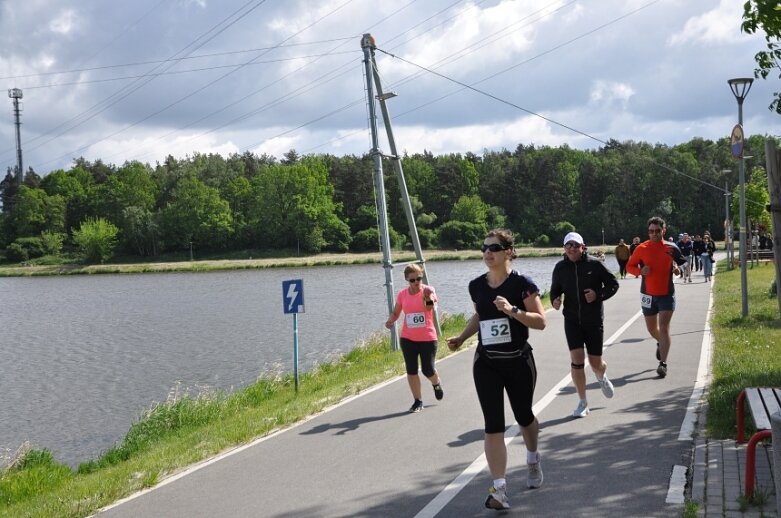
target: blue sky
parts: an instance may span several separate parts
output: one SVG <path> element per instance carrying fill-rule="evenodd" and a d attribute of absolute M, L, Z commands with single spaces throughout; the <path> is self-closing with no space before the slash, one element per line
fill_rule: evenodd
<path fill-rule="evenodd" d="M 462 153 L 515 147 L 524 144 L 594 148 L 610 138 L 674 145 L 698 137 L 714 140 L 728 135 L 737 120 L 737 105 L 727 85 L 728 78 L 753 76 L 754 54 L 765 46 L 762 36 L 740 33 L 742 2 L 735 0 L 560 0 L 398 0 L 386 2 L 363 0 L 138 0 L 130 3 L 87 0 L 0 0 L 0 77 L 5 88 L 23 88 L 22 138 L 25 169 L 30 165 L 40 174 L 69 166 L 78 155 L 119 165 L 131 159 L 153 164 L 170 154 L 253 152 L 280 156 L 291 148 L 303 153 L 362 154 L 370 149 L 361 35 L 368 32 L 376 37 L 378 67 L 384 88 L 399 94 L 389 102 L 398 149 L 408 152 Z M 779 118 L 766 109 L 779 80 L 756 80 L 743 107 L 746 134 L 778 134 Z M 7 106 L 0 124 L 0 167 L 15 165 L 15 141 L 11 99 L 6 98 Z"/>

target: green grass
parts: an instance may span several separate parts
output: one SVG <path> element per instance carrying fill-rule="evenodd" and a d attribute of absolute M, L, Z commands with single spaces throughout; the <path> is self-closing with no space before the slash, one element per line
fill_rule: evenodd
<path fill-rule="evenodd" d="M 759 263 L 761 265 L 747 268 L 747 279 L 748 317 L 742 318 L 742 296 L 739 267 L 728 271 L 721 267 L 718 273 L 714 289 L 714 311 L 712 321 L 712 330 L 715 340 L 712 372 L 713 376 L 708 395 L 707 429 L 709 436 L 716 438 L 734 438 L 736 434 L 735 403 L 739 392 L 745 387 L 768 386 L 781 386 L 781 322 L 777 297 L 769 294 L 769 288 L 775 277 L 775 269 L 773 263 Z"/>
<path fill-rule="evenodd" d="M 27 450 L 19 454 L 9 467 L 0 473 L 0 517 L 26 518 L 77 517 L 87 516 L 104 506 L 144 488 L 153 486 L 166 477 L 195 463 L 299 421 L 387 379 L 404 374 L 404 363 L 400 351 L 391 351 L 386 337 L 378 336 L 332 362 L 322 364 L 313 370 L 299 376 L 299 393 L 295 392 L 292 374 L 280 374 L 264 378 L 252 385 L 233 393 L 218 392 L 189 394 L 185 391 L 156 406 L 132 426 L 124 439 L 97 459 L 83 463 L 75 471 L 56 461 L 47 450 Z M 457 334 L 465 325 L 467 320 L 461 315 L 442 318 L 443 337 Z M 442 342 L 438 352 L 439 358 L 451 354 Z"/>

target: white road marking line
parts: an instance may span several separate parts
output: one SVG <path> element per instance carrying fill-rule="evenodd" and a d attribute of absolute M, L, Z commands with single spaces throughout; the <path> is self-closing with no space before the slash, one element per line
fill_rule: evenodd
<path fill-rule="evenodd" d="M 689 441 L 694 439 L 694 435 L 698 413 L 704 392 L 711 380 L 711 374 L 710 370 L 713 344 L 710 323 L 713 305 L 713 293 L 711 284 L 708 309 L 706 313 L 699 365 L 695 382 L 687 407 L 687 411 L 681 426 L 678 438 L 679 441 Z"/>
<path fill-rule="evenodd" d="M 684 491 L 686 483 L 687 466 L 675 465 L 671 474 L 669 486 L 665 502 L 668 504 L 681 504 L 685 503 Z"/>

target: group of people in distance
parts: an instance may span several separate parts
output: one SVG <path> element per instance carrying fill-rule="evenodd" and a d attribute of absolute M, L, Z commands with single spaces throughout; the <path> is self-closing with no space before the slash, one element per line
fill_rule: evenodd
<path fill-rule="evenodd" d="M 543 330 L 547 322 L 539 287 L 530 277 L 513 269 L 512 260 L 516 257 L 512 232 L 504 229 L 488 231 L 481 248 L 487 271 L 469 283 L 468 289 L 475 311 L 459 335 L 447 338 L 448 348 L 457 351 L 470 336 L 478 335 L 472 370 L 475 388 L 484 419 L 484 449 L 492 482 L 485 503 L 486 508 L 501 510 L 509 508 L 506 477 L 507 451 L 505 442 L 504 393 L 506 393 L 526 446 L 527 488 L 539 488 L 544 481 L 538 444 L 539 423 L 532 410 L 537 371 L 529 339 L 530 329 Z M 613 398 L 614 388 L 606 373 L 607 365 L 603 359 L 603 302 L 618 292 L 619 283 L 603 262 L 588 255 L 582 235 L 572 231 L 563 238 L 564 256 L 554 267 L 550 291 L 551 306 L 562 311 L 566 341 L 570 356 L 571 376 L 580 400 L 572 416 L 580 418 L 589 415 L 584 367 L 587 357 L 604 397 Z M 667 359 L 670 349 L 670 323 L 675 306 L 673 278 L 686 261 L 679 248 L 665 239 L 665 221 L 653 216 L 648 221 L 648 241 L 633 243 L 633 251 L 619 262 L 621 279 L 628 273 L 641 277 L 641 306 L 648 331 L 657 342 L 658 376 L 663 379 L 667 374 Z M 412 263 L 403 271 L 410 286 L 398 292 L 395 306 L 385 325 L 390 329 L 404 312 L 401 343 L 409 385 L 414 401 L 410 411 L 419 412 L 423 407 L 417 364 L 431 383 L 437 400 L 443 397 L 441 382 L 434 365 L 437 341 L 433 318 L 436 293 L 432 287 L 422 284 L 422 268 Z"/>

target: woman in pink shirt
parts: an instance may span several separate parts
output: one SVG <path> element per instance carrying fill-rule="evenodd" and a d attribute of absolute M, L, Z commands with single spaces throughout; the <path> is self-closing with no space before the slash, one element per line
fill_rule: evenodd
<path fill-rule="evenodd" d="M 434 305 L 437 300 L 433 287 L 422 284 L 422 268 L 416 264 L 409 264 L 403 272 L 410 286 L 398 292 L 394 310 L 384 325 L 390 330 L 403 311 L 404 319 L 401 334 L 401 347 L 405 362 L 408 381 L 414 400 L 409 412 L 420 412 L 423 408 L 420 379 L 418 373 L 418 358 L 420 358 L 420 366 L 423 373 L 432 384 L 436 399 L 441 400 L 444 394 L 440 382 L 440 378 L 434 366 L 438 342 L 434 320 Z"/>

